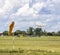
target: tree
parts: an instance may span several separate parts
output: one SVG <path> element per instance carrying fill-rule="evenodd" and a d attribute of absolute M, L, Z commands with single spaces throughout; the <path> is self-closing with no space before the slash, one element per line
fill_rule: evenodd
<path fill-rule="evenodd" d="M 49 32 L 46 34 L 49 36 L 53 36 L 53 34 Z"/>
<path fill-rule="evenodd" d="M 54 36 L 57 36 L 57 33 L 56 32 L 52 32 L 53 37 Z"/>
<path fill-rule="evenodd" d="M 33 35 L 33 27 L 29 27 L 29 29 L 27 29 L 27 34 L 29 35 Z"/>
<path fill-rule="evenodd" d="M 17 29 L 14 33 L 14 35 L 17 35 L 22 34 L 22 31 L 18 30 Z"/>
<path fill-rule="evenodd" d="M 25 36 L 26 34 L 26 32 L 24 31 L 22 31 L 22 35 Z"/>
<path fill-rule="evenodd" d="M 58 36 L 60 36 L 60 31 L 57 32 Z"/>
<path fill-rule="evenodd" d="M 47 33 L 44 29 L 43 35 L 46 36 L 47 36 Z"/>
<path fill-rule="evenodd" d="M 44 33 L 43 32 L 41 28 L 36 28 L 34 31 L 34 35 L 36 36 L 40 36 Z"/>
<path fill-rule="evenodd" d="M 4 35 L 8 35 L 8 31 L 4 31 L 3 34 Z"/>
<path fill-rule="evenodd" d="M 0 33 L 0 37 L 2 34 L 3 33 Z"/>

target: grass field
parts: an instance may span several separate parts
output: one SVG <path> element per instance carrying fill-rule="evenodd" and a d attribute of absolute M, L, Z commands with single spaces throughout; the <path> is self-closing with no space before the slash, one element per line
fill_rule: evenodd
<path fill-rule="evenodd" d="M 2 55 L 10 55 L 11 54 L 11 55 L 60 55 L 60 36 L 48 36 L 46 37 L 46 36 L 41 36 L 41 37 L 23 37 L 21 36 L 21 37 L 11 37 L 11 36 L 4 36 L 4 37 L 2 36 L 0 37 L 0 48 L 1 50 L 0 51 L 2 51 L 2 52 L 0 52 L 0 54 L 2 54 Z M 12 51 L 13 49 L 15 52 Z M 12 51 L 13 53 L 10 53 Z M 4 52 L 2 53 L 2 52 Z M 14 41 L 13 41 L 14 40 Z M 8 51 L 9 51 L 9 52 Z M 20 52 L 19 52 L 20 51 Z M 8 53 L 7 52 L 8 52 Z"/>

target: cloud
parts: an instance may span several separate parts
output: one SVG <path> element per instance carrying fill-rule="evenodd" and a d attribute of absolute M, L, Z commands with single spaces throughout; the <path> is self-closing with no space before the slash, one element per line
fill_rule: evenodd
<path fill-rule="evenodd" d="M 2 7 L 0 9 L 0 15 L 4 15 L 7 14 L 8 15 L 17 11 L 17 9 L 24 5 L 24 4 L 29 2 L 29 0 L 24 0 L 26 1 L 20 0 L 16 1 L 18 0 L 11 0 L 13 1 L 9 0 L 1 0 L 0 2 Z M 3 7 L 2 5 L 3 3 Z"/>
<path fill-rule="evenodd" d="M 56 32 L 60 30 L 60 22 L 57 22 L 57 23 L 51 26 L 49 31 L 51 32 L 52 31 L 56 31 Z"/>
<path fill-rule="evenodd" d="M 0 0 L 0 8 L 3 7 L 4 3 L 4 0 Z"/>
<path fill-rule="evenodd" d="M 42 7 L 46 4 L 38 2 L 36 3 L 32 6 L 34 10 L 38 11 L 42 9 Z"/>
<path fill-rule="evenodd" d="M 42 3 L 38 3 L 34 4 L 30 9 L 29 4 L 30 3 L 28 3 L 23 6 L 24 7 L 19 8 L 17 12 L 12 15 L 21 16 L 28 16 L 33 15 L 33 16 L 39 13 L 37 12 L 42 8 L 44 4 Z"/>
<path fill-rule="evenodd" d="M 54 28 L 49 28 L 53 26 L 54 27 L 56 25 L 58 26 L 57 27 L 56 29 L 57 31 L 60 27 L 58 27 L 60 25 L 55 24 L 57 23 L 55 22 L 60 22 L 60 12 L 59 14 L 60 9 L 59 4 L 60 6 L 60 1 L 58 0 L 59 1 L 53 0 L 11 0 L 13 1 L 9 0 L 0 0 L 0 23 L 1 23 L 3 24 L 0 24 L 1 26 L 0 32 L 1 30 L 2 32 L 2 28 L 4 32 L 4 30 L 7 30 L 8 26 L 8 25 L 11 21 L 15 21 L 15 26 L 14 30 L 21 29 L 23 30 L 24 29 L 28 28 L 30 26 L 36 27 L 34 25 L 34 23 L 39 23 L 41 25 L 46 25 L 45 29 L 46 28 L 48 30 L 53 30 L 51 29 L 56 30 Z M 7 25 L 4 25 L 5 24 Z"/>
<path fill-rule="evenodd" d="M 26 16 L 28 16 L 34 13 L 34 10 L 30 8 L 29 9 L 29 4 L 25 4 L 24 6 L 19 9 L 18 10 L 15 15 Z"/>

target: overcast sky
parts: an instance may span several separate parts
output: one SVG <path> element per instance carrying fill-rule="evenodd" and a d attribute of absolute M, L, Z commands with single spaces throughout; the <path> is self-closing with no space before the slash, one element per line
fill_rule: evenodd
<path fill-rule="evenodd" d="M 44 29 L 47 31 L 56 31 L 60 30 L 60 0 L 0 0 L 0 32 L 2 32 L 6 30 L 8 30 L 9 23 L 12 21 L 16 22 L 15 23 L 13 31 L 18 30 L 25 30 L 29 27 L 31 26 L 32 27 L 36 27 L 35 24 L 45 25 Z"/>

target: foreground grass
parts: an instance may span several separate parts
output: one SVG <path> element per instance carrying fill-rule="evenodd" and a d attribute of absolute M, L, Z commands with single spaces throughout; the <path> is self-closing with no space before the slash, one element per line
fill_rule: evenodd
<path fill-rule="evenodd" d="M 1 51 L 0 49 L 0 54 L 5 55 L 11 55 L 9 54 L 14 55 L 60 55 L 60 35 L 59 37 L 57 36 L 49 36 L 45 37 L 47 36 L 37 37 L 24 37 L 20 36 L 22 37 L 18 37 L 4 36 L 6 37 L 1 36 L 0 39 L 0 47 Z M 13 40 L 14 40 L 14 41 L 13 42 Z"/>
<path fill-rule="evenodd" d="M 25 50 L 21 49 L 17 50 L 10 50 L 6 49 L 4 50 L 0 50 L 0 55 L 60 55 L 60 52 L 55 52 L 42 50 Z"/>

